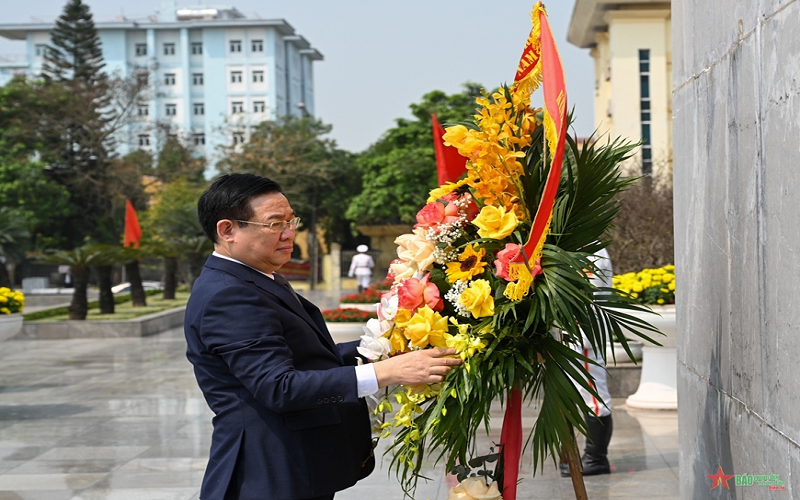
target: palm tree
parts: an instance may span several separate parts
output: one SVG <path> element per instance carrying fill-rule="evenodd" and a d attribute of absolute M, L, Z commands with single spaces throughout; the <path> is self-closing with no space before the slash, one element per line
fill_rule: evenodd
<path fill-rule="evenodd" d="M 0 210 L 0 256 L 5 257 L 5 262 L 0 258 L 0 287 L 14 287 L 6 267 L 6 263 L 13 265 L 14 261 L 24 256 L 24 249 L 29 244 L 30 234 L 25 224 L 26 220 L 19 212 L 3 206 Z"/>
<path fill-rule="evenodd" d="M 104 261 L 102 250 L 95 244 L 88 244 L 71 250 L 58 250 L 38 258 L 41 262 L 71 266 L 74 283 L 74 289 L 72 299 L 68 309 L 70 320 L 85 320 L 88 312 L 87 290 L 91 267 Z"/>
<path fill-rule="evenodd" d="M 98 279 L 99 299 L 100 314 L 114 314 L 115 310 L 115 304 L 112 290 L 113 268 L 115 264 L 125 261 L 126 257 L 123 252 L 123 247 L 94 243 L 88 245 L 87 250 L 94 255 L 91 265 L 94 269 Z"/>
<path fill-rule="evenodd" d="M 124 262 L 125 270 L 128 281 L 130 285 L 131 298 L 133 307 L 143 307 L 147 305 L 140 271 L 139 262 L 141 258 L 156 254 L 157 249 L 152 244 L 144 243 L 139 248 L 130 247 L 123 247 L 119 249 L 121 254 L 122 262 Z"/>

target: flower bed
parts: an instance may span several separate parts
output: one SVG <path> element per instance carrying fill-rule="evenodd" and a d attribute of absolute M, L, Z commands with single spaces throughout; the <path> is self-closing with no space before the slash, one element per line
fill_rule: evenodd
<path fill-rule="evenodd" d="M 644 269 L 639 272 L 632 272 L 613 276 L 613 287 L 625 292 L 638 302 L 645 305 L 662 305 L 675 303 L 675 286 L 674 265 L 669 265 L 659 268 Z"/>
<path fill-rule="evenodd" d="M 339 300 L 343 303 L 374 304 L 380 302 L 383 291 L 382 291 L 376 287 L 371 287 L 363 292 L 346 295 Z"/>
<path fill-rule="evenodd" d="M 366 323 L 370 319 L 377 318 L 376 313 L 361 310 L 353 308 L 336 308 L 338 309 L 323 310 L 322 313 L 324 320 L 331 323 L 354 322 Z"/>

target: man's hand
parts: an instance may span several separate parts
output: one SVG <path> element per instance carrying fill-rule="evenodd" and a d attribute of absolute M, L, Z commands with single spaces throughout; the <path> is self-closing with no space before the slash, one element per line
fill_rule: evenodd
<path fill-rule="evenodd" d="M 375 363 L 374 368 L 379 387 L 381 388 L 391 385 L 414 385 L 439 383 L 443 382 L 445 375 L 454 367 L 464 363 L 460 358 L 454 356 L 459 352 L 452 348 L 446 349 L 436 348 L 434 349 L 426 349 L 400 355 Z"/>

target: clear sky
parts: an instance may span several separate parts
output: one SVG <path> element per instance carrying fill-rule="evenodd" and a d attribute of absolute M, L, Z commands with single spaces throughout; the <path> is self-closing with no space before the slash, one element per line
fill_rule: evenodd
<path fill-rule="evenodd" d="M 410 117 L 409 104 L 419 101 L 422 95 L 432 90 L 458 92 L 465 81 L 472 81 L 491 88 L 512 80 L 531 25 L 530 13 L 534 0 L 407 0 L 390 2 L 382 0 L 287 0 L 268 2 L 261 0 L 231 0 L 225 3 L 234 6 L 249 17 L 283 18 L 325 56 L 314 65 L 316 115 L 333 127 L 332 136 L 343 149 L 358 152 L 372 144 L 401 117 Z M 593 105 L 593 63 L 587 51 L 566 42 L 566 33 L 575 0 L 551 0 L 545 3 L 565 68 L 569 105 L 576 108 L 575 130 L 581 137 L 590 134 L 594 128 Z M 31 0 L 20 2 L 5 1 L 2 23 L 52 21 L 61 13 L 65 0 Z M 142 18 L 156 13 L 163 2 L 159 0 L 84 0 L 91 8 L 95 21 L 109 20 L 121 14 L 131 18 Z M 24 53 L 24 44 L 0 38 L 0 54 Z M 178 6 L 203 3 L 177 0 Z"/>

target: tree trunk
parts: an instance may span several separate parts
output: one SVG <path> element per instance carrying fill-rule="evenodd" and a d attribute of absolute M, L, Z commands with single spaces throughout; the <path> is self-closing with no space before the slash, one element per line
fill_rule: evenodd
<path fill-rule="evenodd" d="M 202 271 L 206 259 L 204 254 L 197 252 L 192 252 L 187 256 L 189 272 L 189 276 L 188 283 L 189 291 L 191 292 L 194 282 Z"/>
<path fill-rule="evenodd" d="M 0 287 L 4 287 L 13 288 L 13 284 L 11 280 L 10 276 L 6 268 L 6 264 L 0 261 Z"/>
<path fill-rule="evenodd" d="M 111 290 L 113 267 L 112 265 L 106 265 L 102 266 L 98 266 L 95 268 L 98 280 L 100 314 L 114 314 L 115 310 L 114 296 Z"/>
<path fill-rule="evenodd" d="M 72 272 L 74 289 L 71 302 L 68 309 L 70 320 L 85 320 L 87 315 L 88 308 L 87 297 L 87 287 L 89 279 L 90 271 L 89 267 L 79 266 L 72 266 Z"/>
<path fill-rule="evenodd" d="M 125 264 L 125 268 L 129 283 L 130 283 L 130 288 L 132 303 L 132 307 L 143 307 L 147 305 L 145 292 L 143 288 L 138 259 Z"/>
<path fill-rule="evenodd" d="M 175 299 L 177 284 L 178 261 L 176 257 L 164 257 L 164 284 L 163 299 L 168 300 Z"/>

